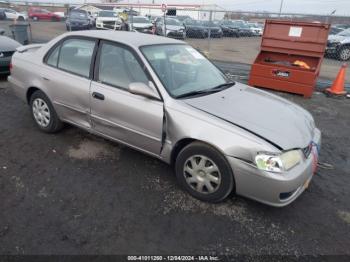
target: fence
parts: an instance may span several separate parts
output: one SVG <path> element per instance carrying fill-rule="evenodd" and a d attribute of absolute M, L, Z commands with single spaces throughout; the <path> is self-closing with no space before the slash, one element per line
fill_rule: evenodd
<path fill-rule="evenodd" d="M 327 22 L 333 25 L 330 34 L 343 32 L 344 36 L 336 38 L 330 36 L 329 49 L 333 51 L 327 55 L 322 64 L 320 77 L 328 79 L 334 79 L 342 63 L 350 58 L 350 32 L 343 29 L 350 28 L 350 16 L 312 15 L 308 14 L 253 12 L 243 12 L 223 10 L 216 6 L 201 6 L 197 5 L 189 6 L 168 6 L 167 13 L 163 13 L 159 5 L 113 5 L 84 5 L 78 7 L 88 11 L 93 15 L 101 10 L 113 10 L 130 14 L 128 20 L 131 29 L 144 32 L 182 39 L 206 55 L 209 59 L 223 63 L 228 68 L 237 68 L 236 64 L 244 64 L 249 66 L 253 63 L 259 51 L 265 19 L 281 19 L 292 21 Z M 56 22 L 33 21 L 29 20 L 34 42 L 45 42 L 60 34 L 64 33 L 67 29 L 64 21 Z M 53 11 L 67 13 L 72 6 L 45 3 L 40 7 Z M 10 8 L 20 11 L 28 12 L 33 5 L 27 4 L 23 5 L 11 3 L 0 3 L 0 8 Z M 8 29 L 8 25 L 12 21 L 0 20 L 0 28 Z M 346 81 L 350 81 L 350 74 L 348 73 Z M 243 74 L 241 70 L 239 75 L 248 75 Z M 340 42 L 341 37 L 344 41 Z"/>

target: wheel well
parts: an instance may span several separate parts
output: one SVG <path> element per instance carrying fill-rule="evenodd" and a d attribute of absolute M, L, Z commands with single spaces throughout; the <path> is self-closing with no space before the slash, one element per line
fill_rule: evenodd
<path fill-rule="evenodd" d="M 32 95 L 35 91 L 39 90 L 41 90 L 35 87 L 30 87 L 28 90 L 26 96 L 28 105 L 30 103 L 30 99 Z"/>
<path fill-rule="evenodd" d="M 177 142 L 172 151 L 171 156 L 171 165 L 174 165 L 177 157 L 181 150 L 188 145 L 193 142 L 198 140 L 196 140 L 191 138 L 185 138 Z"/>

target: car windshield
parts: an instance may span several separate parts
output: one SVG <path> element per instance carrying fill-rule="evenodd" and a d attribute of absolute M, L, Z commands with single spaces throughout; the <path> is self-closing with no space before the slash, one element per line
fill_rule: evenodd
<path fill-rule="evenodd" d="M 177 21 L 179 20 L 173 19 L 166 19 L 166 24 L 169 25 L 181 26 L 182 25 L 181 22 Z"/>
<path fill-rule="evenodd" d="M 202 25 L 209 27 L 216 27 L 217 26 L 214 22 L 208 21 L 202 21 L 202 23 L 201 21 Z"/>
<path fill-rule="evenodd" d="M 117 15 L 117 13 L 116 12 L 106 11 L 100 11 L 98 14 L 99 17 L 116 17 Z"/>
<path fill-rule="evenodd" d="M 188 19 L 183 22 L 187 25 L 200 25 L 202 24 L 198 21 L 190 19 Z"/>
<path fill-rule="evenodd" d="M 350 29 L 347 29 L 343 31 L 337 34 L 337 35 L 342 36 L 350 37 Z"/>
<path fill-rule="evenodd" d="M 210 62 L 200 53 L 190 46 L 182 44 L 170 44 L 165 45 L 157 45 L 145 46 L 140 49 L 162 82 L 169 94 L 173 97 L 184 97 L 188 94 L 196 92 L 204 92 L 206 91 L 228 83 L 227 79 L 223 73 Z"/>
<path fill-rule="evenodd" d="M 87 17 L 86 13 L 84 12 L 71 12 L 70 15 L 71 18 L 80 19 L 86 19 Z"/>
<path fill-rule="evenodd" d="M 133 17 L 132 19 L 133 23 L 150 23 L 150 21 L 145 17 Z"/>

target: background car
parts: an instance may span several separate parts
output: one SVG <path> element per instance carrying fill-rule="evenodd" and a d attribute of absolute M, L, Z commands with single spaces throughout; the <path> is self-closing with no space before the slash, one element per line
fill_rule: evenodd
<path fill-rule="evenodd" d="M 5 13 L 5 18 L 7 19 L 23 21 L 28 19 L 28 15 L 24 12 L 18 12 L 12 9 L 7 8 L 3 8 L 3 12 Z"/>
<path fill-rule="evenodd" d="M 208 29 L 199 21 L 191 19 L 186 19 L 185 21 L 184 19 L 184 24 L 186 32 L 186 36 L 188 37 L 195 38 L 204 38 L 208 37 Z"/>
<path fill-rule="evenodd" d="M 224 21 L 219 21 L 217 22 L 220 26 L 223 32 L 224 36 L 231 37 L 240 37 L 239 29 L 235 26 L 231 20 L 222 20 Z"/>
<path fill-rule="evenodd" d="M 181 22 L 174 18 L 166 18 L 164 24 L 164 19 L 163 16 L 160 20 L 159 18 L 157 23 L 156 21 L 155 27 L 156 25 L 156 34 L 173 38 L 181 39 L 185 39 L 187 35 L 186 32 L 185 27 Z"/>
<path fill-rule="evenodd" d="M 273 206 L 286 206 L 295 200 L 309 185 L 315 171 L 321 139 L 321 134 L 310 114 L 301 107 L 273 94 L 236 82 L 231 82 L 224 73 L 195 49 L 182 41 L 151 35 L 117 31 L 113 33 L 95 30 L 64 34 L 44 45 L 31 45 L 22 47 L 13 55 L 11 74 L 8 80 L 15 94 L 29 105 L 30 112 L 36 126 L 41 132 L 54 133 L 63 128 L 63 122 L 71 123 L 94 134 L 116 141 L 153 156 L 173 166 L 179 183 L 190 195 L 203 201 L 219 202 L 225 199 L 233 192 Z M 16 113 L 23 114 L 23 109 Z M 116 184 L 123 189 L 123 184 Z"/>
<path fill-rule="evenodd" d="M 252 32 L 254 36 L 262 36 L 263 32 L 263 27 L 262 25 L 257 23 L 247 22 L 247 24 Z"/>
<path fill-rule="evenodd" d="M 233 27 L 237 28 L 240 36 L 243 37 L 250 37 L 254 35 L 254 30 L 252 30 L 250 26 L 243 21 L 241 20 L 232 21 Z"/>
<path fill-rule="evenodd" d="M 113 11 L 103 10 L 104 11 L 99 11 L 96 18 L 96 29 L 109 29 L 118 30 L 120 29 L 122 25 L 122 21 L 119 17 L 117 13 Z"/>
<path fill-rule="evenodd" d="M 329 31 L 329 35 L 335 35 L 345 30 L 346 29 L 335 27 L 336 26 L 331 26 L 330 30 Z"/>
<path fill-rule="evenodd" d="M 35 21 L 41 20 L 60 21 L 61 19 L 61 17 L 53 12 L 50 11 L 45 9 L 40 8 L 36 8 L 30 7 L 29 10 L 28 14 L 29 18 Z"/>
<path fill-rule="evenodd" d="M 146 33 L 152 33 L 153 24 L 151 22 L 147 17 L 143 16 L 129 16 L 128 20 L 130 27 L 131 30 L 135 30 L 139 32 Z"/>
<path fill-rule="evenodd" d="M 171 18 L 174 18 L 183 23 L 185 20 L 190 19 L 191 19 L 191 17 L 187 15 L 178 15 Z"/>
<path fill-rule="evenodd" d="M 202 24 L 204 28 L 208 30 L 208 36 L 210 33 L 210 37 L 217 38 L 222 38 L 223 36 L 223 32 L 221 28 L 217 23 L 210 21 L 201 21 L 201 25 Z"/>
<path fill-rule="evenodd" d="M 10 66 L 11 58 L 14 53 L 15 52 L 17 47 L 21 46 L 21 44 L 14 40 L 6 36 L 0 35 L 0 75 L 8 75 L 10 72 Z"/>
<path fill-rule="evenodd" d="M 3 8 L 0 8 L 0 20 L 5 20 L 6 18 L 6 14 Z"/>
<path fill-rule="evenodd" d="M 333 57 L 342 61 L 346 61 L 350 59 L 350 29 L 347 29 L 335 35 L 329 35 L 326 48 L 326 55 Z"/>
<path fill-rule="evenodd" d="M 92 28 L 93 27 L 93 23 L 87 11 L 74 9 L 70 11 L 66 20 L 66 27 L 68 31 L 79 30 L 88 30 Z"/>

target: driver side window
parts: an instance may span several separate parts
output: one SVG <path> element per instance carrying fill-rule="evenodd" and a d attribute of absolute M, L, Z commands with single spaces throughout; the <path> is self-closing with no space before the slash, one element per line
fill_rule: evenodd
<path fill-rule="evenodd" d="M 113 86 L 119 88 L 124 89 L 128 89 L 129 84 L 133 82 L 142 82 L 148 84 L 149 80 L 145 72 L 136 58 L 132 52 L 125 48 L 117 45 L 106 43 L 103 43 L 99 52 L 99 62 L 97 76 L 97 80 L 105 84 Z"/>

